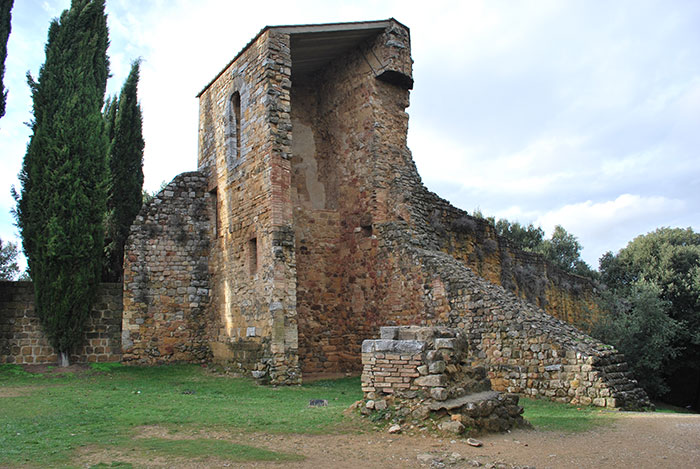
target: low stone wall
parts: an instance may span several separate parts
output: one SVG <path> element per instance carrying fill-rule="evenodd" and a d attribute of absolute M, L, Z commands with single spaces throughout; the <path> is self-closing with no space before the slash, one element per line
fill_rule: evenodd
<path fill-rule="evenodd" d="M 150 364 L 208 360 L 212 357 L 209 343 L 210 329 L 217 327 L 207 314 L 210 293 L 208 258 L 212 213 L 211 196 L 206 190 L 206 178 L 201 172 L 190 172 L 179 175 L 148 204 L 143 207 L 133 224 L 125 248 L 124 279 L 124 309 L 122 327 L 123 362 L 127 363 Z"/>
<path fill-rule="evenodd" d="M 34 308 L 34 289 L 31 282 L 18 282 L 0 281 L 0 363 L 33 364 L 42 364 L 55 365 L 59 359 L 44 334 Z M 70 357 L 71 362 L 75 363 L 120 361 L 121 357 L 121 334 L 122 284 L 105 283 L 100 285 L 84 332 L 84 345 Z"/>

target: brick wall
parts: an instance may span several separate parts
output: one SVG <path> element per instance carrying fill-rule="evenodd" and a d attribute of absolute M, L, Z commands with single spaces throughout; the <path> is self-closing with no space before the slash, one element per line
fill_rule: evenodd
<path fill-rule="evenodd" d="M 295 79 L 292 94 L 293 157 L 292 162 L 292 200 L 294 204 L 294 230 L 296 243 L 297 305 L 299 328 L 299 355 L 305 373 L 360 370 L 359 354 L 362 340 L 371 336 L 392 312 L 381 310 L 375 298 L 386 293 L 381 278 L 380 260 L 375 256 L 379 241 L 372 231 L 373 224 L 386 215 L 386 183 L 391 165 L 391 150 L 384 149 L 387 139 L 398 140 L 404 147 L 408 117 L 404 110 L 408 103 L 408 90 L 375 78 L 380 68 L 396 70 L 410 79 L 411 71 L 409 31 L 396 23 L 383 33 L 332 61 L 314 75 Z M 384 94 L 400 101 L 383 101 Z M 391 120 L 385 128 L 381 126 L 383 118 Z"/>
<path fill-rule="evenodd" d="M 44 335 L 38 318 L 34 309 L 34 294 L 32 282 L 16 282 L 0 281 L 0 363 L 35 364 L 56 364 L 58 360 L 57 354 Z M 84 345 L 69 358 L 74 363 L 119 361 L 121 357 L 121 330 L 122 284 L 100 284 L 93 307 L 86 325 L 85 332 Z"/>
<path fill-rule="evenodd" d="M 291 120 L 290 113 L 291 64 L 289 36 L 272 29 L 263 32 L 200 94 L 199 169 L 207 175 L 207 190 L 216 196 L 217 230 L 213 239 L 210 260 L 212 295 L 212 311 L 217 327 L 210 339 L 214 359 L 275 383 L 297 383 L 301 380 L 297 359 L 296 279 L 290 193 Z"/>

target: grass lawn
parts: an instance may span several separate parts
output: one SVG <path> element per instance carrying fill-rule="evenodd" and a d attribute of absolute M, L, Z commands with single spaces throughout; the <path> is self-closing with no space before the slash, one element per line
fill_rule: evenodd
<path fill-rule="evenodd" d="M 355 431 L 373 428 L 371 423 L 343 417 L 343 411 L 362 397 L 359 378 L 320 381 L 301 386 L 283 387 L 258 386 L 251 380 L 218 375 L 197 365 L 176 365 L 157 367 L 128 367 L 117 364 L 95 365 L 89 370 L 76 373 L 29 373 L 15 365 L 0 365 L 0 467 L 86 467 L 83 460 L 86 454 L 98 459 L 91 467 L 135 467 L 128 460 L 147 461 L 158 458 L 167 465 L 169 461 L 198 461 L 205 465 L 219 461 L 287 461 L 303 459 L 303 455 L 286 453 L 238 443 L 233 436 L 251 432 L 312 434 Z M 616 414 L 594 408 L 578 407 L 521 397 L 520 403 L 525 409 L 525 416 L 537 429 L 569 432 L 582 431 L 611 422 Z M 311 399 L 326 399 L 329 405 L 324 407 L 309 407 Z M 249 437 L 240 439 L 249 443 Z"/>
<path fill-rule="evenodd" d="M 541 430 L 565 432 L 577 432 L 586 431 L 596 427 L 611 424 L 619 413 L 590 406 L 576 406 L 552 402 L 546 400 L 521 397 L 519 403 L 525 410 L 523 415 L 536 429 Z"/>
<path fill-rule="evenodd" d="M 287 454 L 207 438 L 180 440 L 136 437 L 139 430 L 147 426 L 166 427 L 171 433 L 192 432 L 199 429 L 247 432 L 263 431 L 267 433 L 317 433 L 339 431 L 343 428 L 342 411 L 362 397 L 358 378 L 321 381 L 299 387 L 262 387 L 249 380 L 214 375 L 204 368 L 192 365 L 153 367 L 97 366 L 90 371 L 72 375 L 31 374 L 14 365 L 0 365 L 0 466 L 44 467 L 53 466 L 69 467 L 81 448 L 91 447 L 141 452 L 148 455 L 179 456 L 190 458 L 206 458 L 213 454 L 235 461 L 300 459 L 301 455 Z M 310 399 L 327 399 L 328 407 L 309 407 Z M 94 467 L 113 467 L 108 462 Z"/>

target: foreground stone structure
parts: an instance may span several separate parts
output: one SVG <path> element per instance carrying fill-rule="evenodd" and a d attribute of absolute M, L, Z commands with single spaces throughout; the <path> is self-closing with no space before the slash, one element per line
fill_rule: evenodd
<path fill-rule="evenodd" d="M 365 340 L 362 345 L 362 387 L 365 397 L 364 414 L 390 409 L 394 413 L 393 417 L 399 424 L 411 421 L 411 425 L 439 430 L 456 434 L 468 433 L 472 434 L 505 431 L 517 426 L 524 427 L 526 423 L 521 416 L 523 408 L 518 405 L 519 397 L 514 394 L 504 394 L 492 390 L 485 368 L 471 366 L 468 362 L 468 350 L 466 337 L 463 331 L 443 328 L 405 326 L 401 327 L 382 327 L 380 340 Z"/>
<path fill-rule="evenodd" d="M 534 255 L 514 250 L 486 221 L 471 217 L 423 187 L 407 145 L 409 91 L 413 85 L 409 29 L 394 19 L 372 22 L 264 28 L 198 95 L 200 102 L 198 170 L 179 176 L 137 217 L 126 249 L 123 336 L 124 360 L 130 363 L 161 363 L 183 361 L 218 361 L 271 383 L 299 383 L 303 374 L 361 370 L 361 341 L 372 337 L 378 327 L 390 325 L 446 326 L 465 331 L 473 365 L 486 367 L 494 388 L 585 403 L 601 398 L 608 407 L 644 402 L 643 392 L 621 372 L 625 366 L 621 356 L 551 316 L 574 322 L 589 316 L 595 291 L 589 280 L 564 273 Z M 569 387 L 551 385 L 559 372 L 586 373 L 585 383 L 597 381 L 590 373 L 607 374 L 627 394 L 603 395 L 568 379 Z"/>

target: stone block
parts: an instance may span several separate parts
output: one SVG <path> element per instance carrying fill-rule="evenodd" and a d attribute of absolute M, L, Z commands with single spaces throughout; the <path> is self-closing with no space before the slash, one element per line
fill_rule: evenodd
<path fill-rule="evenodd" d="M 451 420 L 443 422 L 438 425 L 438 429 L 444 432 L 452 434 L 458 435 L 464 432 L 465 426 L 460 422 Z"/>
<path fill-rule="evenodd" d="M 435 340 L 435 348 L 439 350 L 440 349 L 454 349 L 456 344 L 456 339 L 454 338 L 438 338 L 436 339 Z"/>
<path fill-rule="evenodd" d="M 438 401 L 444 401 L 448 398 L 448 394 L 446 389 L 443 387 L 435 387 L 430 389 L 430 396 L 434 399 Z"/>
<path fill-rule="evenodd" d="M 393 326 L 386 326 L 384 327 L 380 327 L 380 338 L 388 340 L 397 340 L 399 333 L 399 327 Z"/>
<path fill-rule="evenodd" d="M 446 365 L 444 361 L 435 361 L 437 362 L 430 363 L 428 368 L 428 372 L 431 374 L 440 374 L 446 371 Z"/>
<path fill-rule="evenodd" d="M 434 375 L 428 375 L 419 377 L 414 380 L 414 384 L 424 387 L 432 387 L 444 386 L 448 383 L 445 375 L 441 374 L 436 374 Z"/>

